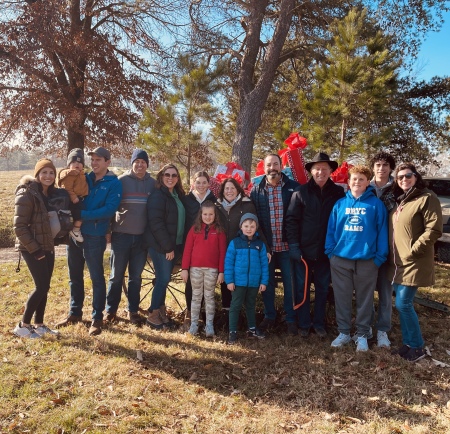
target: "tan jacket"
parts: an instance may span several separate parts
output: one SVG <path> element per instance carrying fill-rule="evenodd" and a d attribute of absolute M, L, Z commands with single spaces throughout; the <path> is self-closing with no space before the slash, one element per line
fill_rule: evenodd
<path fill-rule="evenodd" d="M 56 184 L 57 186 L 65 189 L 69 194 L 72 202 L 78 197 L 83 197 L 88 195 L 89 191 L 87 182 L 85 176 L 84 171 L 80 170 L 72 169 L 63 169 L 57 174 Z"/>
<path fill-rule="evenodd" d="M 434 266 L 434 243 L 442 234 L 443 226 L 441 205 L 436 195 L 428 189 L 414 189 L 399 203 L 395 207 L 389 217 L 389 232 L 390 250 L 388 278 L 395 283 L 407 286 L 416 286 L 421 287 L 433 285 L 435 281 Z"/>

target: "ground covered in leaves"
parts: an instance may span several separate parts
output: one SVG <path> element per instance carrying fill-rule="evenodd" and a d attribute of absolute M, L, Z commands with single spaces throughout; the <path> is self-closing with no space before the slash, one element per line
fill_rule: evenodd
<path fill-rule="evenodd" d="M 372 344 L 369 353 L 356 353 L 354 344 L 338 351 L 329 345 L 336 333 L 331 307 L 329 318 L 329 337 L 321 340 L 314 334 L 307 339 L 286 336 L 282 321 L 266 340 L 246 339 L 243 331 L 238 346 L 226 345 L 226 332 L 220 331 L 214 340 L 189 336 L 180 332 L 155 332 L 146 327 L 138 328 L 123 320 L 107 326 L 101 335 L 92 339 L 87 332 L 91 298 L 89 288 L 85 304 L 85 323 L 62 329 L 60 338 L 47 338 L 35 341 L 18 339 L 10 333 L 20 318 L 32 282 L 25 265 L 19 274 L 14 273 L 16 264 L 2 264 L 0 283 L 2 310 L 0 318 L 0 339 L 2 351 L 0 358 L 0 433 L 137 433 L 141 432 L 202 433 L 446 433 L 450 432 L 450 317 L 446 313 L 419 306 L 417 308 L 430 356 L 413 365 Z M 67 269 L 64 258 L 58 258 L 45 321 L 50 325 L 67 314 L 68 298 Z M 438 268 L 438 282 L 434 288 L 426 288 L 421 293 L 450 305 L 450 268 L 441 264 Z M 390 335 L 394 345 L 401 344 L 398 317 L 394 312 L 394 327 Z M 175 302 L 170 300 L 173 311 L 179 310 Z M 125 316 L 123 300 L 119 315 Z"/>

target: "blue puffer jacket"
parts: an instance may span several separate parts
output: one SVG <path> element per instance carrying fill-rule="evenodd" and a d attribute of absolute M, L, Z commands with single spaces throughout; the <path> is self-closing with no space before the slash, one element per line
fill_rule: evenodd
<path fill-rule="evenodd" d="M 269 278 L 269 267 L 266 248 L 264 243 L 259 237 L 257 232 L 251 241 L 247 236 L 243 235 L 242 231 L 239 231 L 239 236 L 233 239 L 228 246 L 225 258 L 225 267 L 224 276 L 226 284 L 233 283 L 237 286 L 257 288 L 262 284 L 267 286 Z"/>
<path fill-rule="evenodd" d="M 95 174 L 92 172 L 86 175 L 89 188 L 89 194 L 85 198 L 83 202 L 83 209 L 81 215 L 83 223 L 82 222 L 81 233 L 93 236 L 102 236 L 106 234 L 109 228 L 111 217 L 113 217 L 121 202 L 122 190 L 122 184 L 113 172 L 108 171 L 103 178 L 95 182 Z"/>

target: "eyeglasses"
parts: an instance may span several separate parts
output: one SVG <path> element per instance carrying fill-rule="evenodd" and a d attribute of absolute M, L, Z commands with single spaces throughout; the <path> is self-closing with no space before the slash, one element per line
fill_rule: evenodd
<path fill-rule="evenodd" d="M 168 173 L 164 173 L 164 177 L 167 178 L 176 178 L 179 176 L 175 173 L 171 173 L 173 174 Z"/>
<path fill-rule="evenodd" d="M 409 173 L 408 173 L 404 175 L 399 175 L 397 176 L 397 180 L 401 181 L 405 178 L 409 180 L 410 179 L 415 175 L 415 174 L 411 172 Z"/>

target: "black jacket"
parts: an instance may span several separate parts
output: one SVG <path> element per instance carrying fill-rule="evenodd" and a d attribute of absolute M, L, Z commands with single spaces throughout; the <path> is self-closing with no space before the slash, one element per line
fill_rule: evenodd
<path fill-rule="evenodd" d="M 286 216 L 286 231 L 289 244 L 299 244 L 303 257 L 310 260 L 325 259 L 324 247 L 329 217 L 336 201 L 345 196 L 344 189 L 329 179 L 321 190 L 312 177 L 307 183 L 298 187 L 292 196 L 291 201 Z"/>
<path fill-rule="evenodd" d="M 198 214 L 200 208 L 200 204 L 192 192 L 190 192 L 185 198 L 184 202 L 186 212 L 185 231 L 186 234 L 192 226 Z M 205 199 L 205 201 L 210 200 L 213 204 L 216 202 L 216 198 L 211 191 Z"/>
<path fill-rule="evenodd" d="M 270 213 L 268 193 L 266 189 L 266 184 L 267 180 L 265 176 L 259 184 L 253 187 L 250 196 L 256 208 L 256 214 L 259 220 L 259 225 L 267 240 L 270 250 L 272 250 L 273 245 L 272 232 L 270 218 Z M 301 185 L 297 182 L 292 180 L 282 173 L 282 180 L 283 184 L 282 189 L 283 214 L 282 241 L 287 241 L 285 219 L 289 204 L 294 190 Z"/>
<path fill-rule="evenodd" d="M 147 206 L 148 224 L 144 235 L 145 247 L 151 247 L 161 253 L 169 253 L 175 249 L 176 244 L 178 217 L 178 210 L 175 199 L 172 196 L 167 187 L 163 186 L 154 190 L 148 199 Z M 185 196 L 179 198 L 185 205 Z"/>

